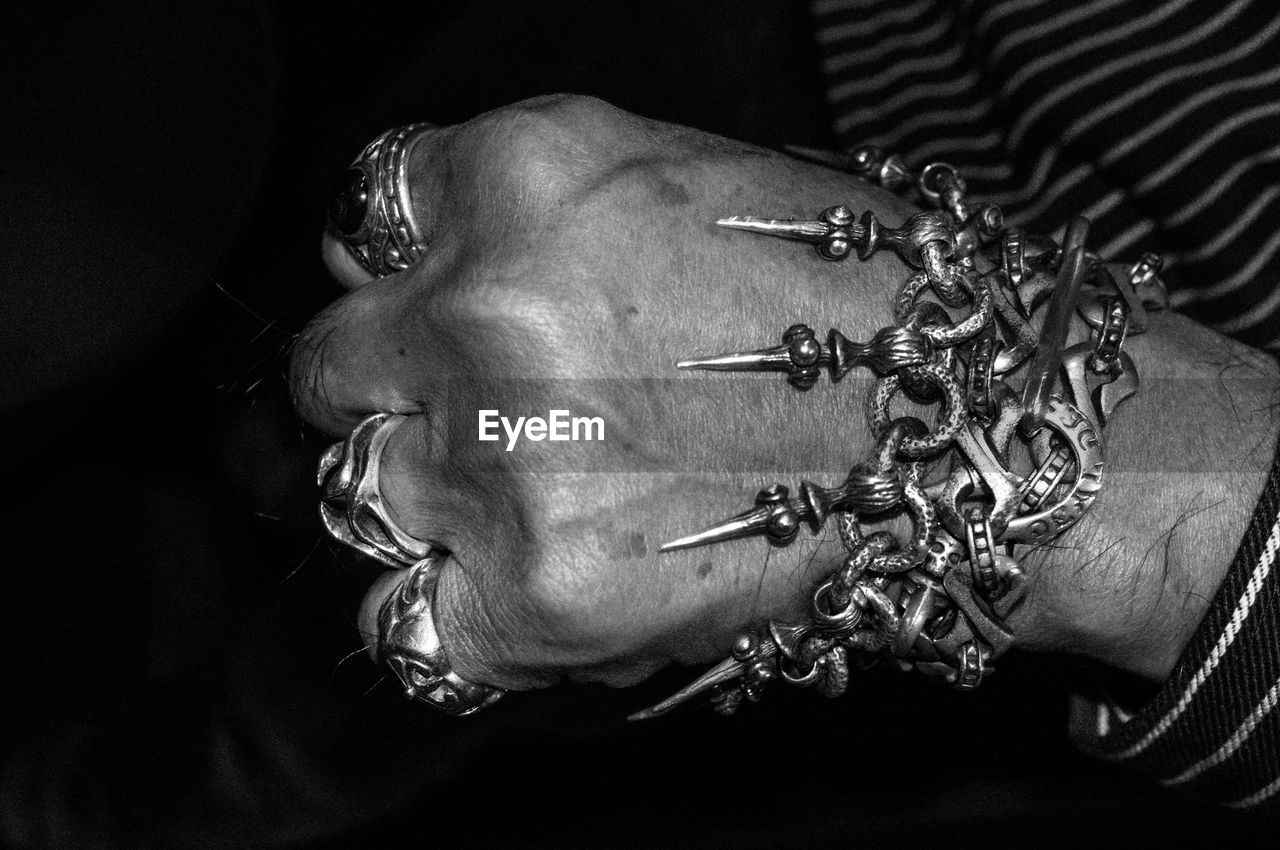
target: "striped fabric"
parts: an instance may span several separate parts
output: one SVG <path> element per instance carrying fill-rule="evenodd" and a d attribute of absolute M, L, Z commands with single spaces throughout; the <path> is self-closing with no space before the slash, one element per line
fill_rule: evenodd
<path fill-rule="evenodd" d="M 1126 716 L 1113 706 L 1079 700 L 1072 729 L 1084 750 L 1140 769 L 1169 786 L 1183 787 L 1232 806 L 1248 807 L 1267 802 L 1280 811 L 1280 711 L 1275 710 L 1280 700 L 1280 563 L 1280 465 L 1276 463 L 1228 574 L 1200 627 L 1171 676 L 1158 693 L 1136 716 Z"/>
<path fill-rule="evenodd" d="M 1164 255 L 1175 307 L 1254 346 L 1280 350 L 1280 4 L 1259 0 L 1084 0 L 1072 4 L 1034 0 L 811 0 L 836 129 L 842 144 L 876 143 L 918 165 L 940 158 L 960 166 L 974 196 L 1000 203 L 1012 224 L 1052 233 L 1070 214 L 1081 213 L 1093 222 L 1090 244 L 1111 260 L 1132 262 L 1148 249 Z"/>
<path fill-rule="evenodd" d="M 1148 249 L 1163 254 L 1175 307 L 1252 345 L 1280 351 L 1280 5 L 1266 0 L 1082 0 L 1074 4 L 1032 0 L 811 0 L 837 134 L 845 146 L 871 142 L 901 154 L 916 167 L 939 158 L 959 166 L 973 196 L 999 202 L 1012 224 L 1051 233 L 1072 213 L 1092 220 L 1091 244 L 1112 261 L 1133 260 Z M 1280 564 L 1280 464 L 1278 460 L 1224 584 L 1170 680 L 1137 716 L 1081 699 L 1073 727 L 1083 749 L 1146 772 L 1163 782 L 1240 808 L 1266 804 L 1280 811 Z"/>

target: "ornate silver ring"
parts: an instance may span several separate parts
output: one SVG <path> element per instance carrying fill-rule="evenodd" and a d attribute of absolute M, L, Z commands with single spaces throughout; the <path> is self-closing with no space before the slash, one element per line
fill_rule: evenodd
<path fill-rule="evenodd" d="M 469 682 L 454 672 L 440 641 L 435 625 L 433 609 L 439 577 L 447 556 L 433 553 L 411 566 L 397 590 L 385 600 L 378 617 L 378 658 L 389 665 L 403 684 L 406 698 L 417 699 L 449 714 L 459 716 L 470 714 L 495 703 L 506 692 L 501 689 Z"/>
<path fill-rule="evenodd" d="M 351 253 L 363 267 L 377 277 L 384 277 L 408 268 L 424 255 L 427 244 L 414 215 L 406 173 L 407 156 L 419 134 L 434 125 L 419 123 L 389 130 L 370 143 L 338 180 L 331 197 L 329 212 L 330 226 L 343 240 Z"/>
<path fill-rule="evenodd" d="M 391 435 L 408 417 L 380 412 L 363 420 L 345 441 L 334 444 L 321 456 L 316 483 L 324 489 L 320 509 L 321 517 L 330 535 L 341 542 L 391 567 L 400 568 L 418 563 L 438 546 L 429 541 L 419 540 L 403 530 L 389 513 L 380 491 L 380 462 L 382 453 Z"/>

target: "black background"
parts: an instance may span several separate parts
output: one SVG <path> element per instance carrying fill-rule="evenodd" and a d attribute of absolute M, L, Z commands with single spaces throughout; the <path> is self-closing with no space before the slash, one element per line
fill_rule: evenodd
<path fill-rule="evenodd" d="M 4 26 L 3 306 L 0 310 L 0 465 L 10 486 L 0 521 L 0 678 L 7 696 L 0 705 L 0 812 L 6 844 L 42 846 L 346 846 L 383 841 L 589 847 L 880 845 L 1008 846 L 1248 836 L 1254 825 L 1075 754 L 1066 741 L 1067 695 L 1085 676 L 1067 660 L 1012 657 L 978 695 L 960 695 L 890 671 L 870 671 L 838 702 L 779 688 L 729 721 L 699 710 L 638 727 L 621 718 L 684 682 L 693 671 L 671 671 L 630 692 L 579 686 L 511 697 L 475 719 L 446 720 L 403 700 L 358 650 L 350 617 L 373 572 L 321 537 L 311 474 L 322 445 L 290 413 L 282 377 L 289 341 L 310 314 L 338 294 L 318 261 L 328 183 L 368 139 L 390 126 L 421 120 L 450 123 L 527 96 L 562 90 L 598 95 L 634 112 L 765 144 L 831 145 L 810 21 L 802 4 L 762 1 L 565 3 L 281 5 L 81 4 L 10 11 Z"/>

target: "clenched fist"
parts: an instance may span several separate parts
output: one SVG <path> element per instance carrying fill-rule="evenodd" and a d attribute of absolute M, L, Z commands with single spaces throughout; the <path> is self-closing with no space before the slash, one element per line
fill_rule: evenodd
<path fill-rule="evenodd" d="M 887 251 L 866 261 L 822 262 L 809 247 L 718 229 L 713 220 L 733 214 L 808 217 L 837 202 L 894 226 L 917 210 L 855 178 L 725 139 L 636 117 L 589 98 L 547 97 L 491 112 L 458 126 L 424 130 L 405 148 L 405 184 L 423 250 L 380 278 L 346 246 L 338 223 L 323 240 L 328 267 L 351 292 L 313 320 L 296 348 L 291 375 L 295 405 L 315 428 L 340 439 L 373 412 L 405 414 L 381 456 L 381 491 L 389 512 L 406 532 L 447 552 L 433 609 L 440 640 L 455 671 L 470 681 L 511 689 L 542 687 L 565 677 L 621 685 L 636 682 L 669 662 L 698 663 L 723 658 L 737 631 L 803 615 L 816 581 L 836 568 L 845 551 L 831 528 L 775 550 L 759 537 L 662 554 L 658 546 L 749 507 L 754 492 L 770 482 L 837 484 L 874 444 L 864 411 L 870 372 L 800 393 L 775 376 L 678 373 L 673 364 L 684 357 L 774 346 L 785 327 L 801 322 L 864 341 L 892 321 L 892 299 L 911 269 Z M 1219 584 L 1265 476 L 1276 428 L 1259 398 L 1240 398 L 1276 378 L 1269 360 L 1176 316 L 1163 315 L 1126 344 L 1148 388 L 1118 410 L 1108 429 L 1107 457 L 1115 466 L 1090 514 L 1061 538 L 1026 558 L 1028 596 L 1010 623 L 1021 646 L 1081 652 L 1155 679 L 1166 674 Z M 1255 378 L 1233 392 L 1231 440 L 1205 439 L 1202 411 L 1226 409 L 1218 376 L 1225 355 Z M 377 643 L 379 608 L 404 581 L 405 571 L 390 571 L 374 584 L 361 611 L 365 638 Z M 360 218 L 360 197 L 336 205 L 336 218 Z"/>

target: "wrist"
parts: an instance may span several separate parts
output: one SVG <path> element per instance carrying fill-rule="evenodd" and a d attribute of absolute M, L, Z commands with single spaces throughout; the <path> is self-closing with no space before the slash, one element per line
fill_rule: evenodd
<path fill-rule="evenodd" d="M 1264 354 L 1226 339 L 1182 316 L 1152 313 L 1150 331 L 1125 343 L 1141 375 L 1142 389 L 1116 411 L 1106 433 L 1107 474 L 1097 501 L 1084 520 L 1049 549 L 1032 552 L 1027 559 L 1038 604 L 1020 616 L 1029 622 L 1013 623 L 1016 632 L 1031 636 L 1023 645 L 1080 653 L 1156 682 L 1167 677 L 1200 622 L 1224 578 L 1270 469 L 1280 424 L 1271 407 L 1280 382 L 1275 362 Z"/>

